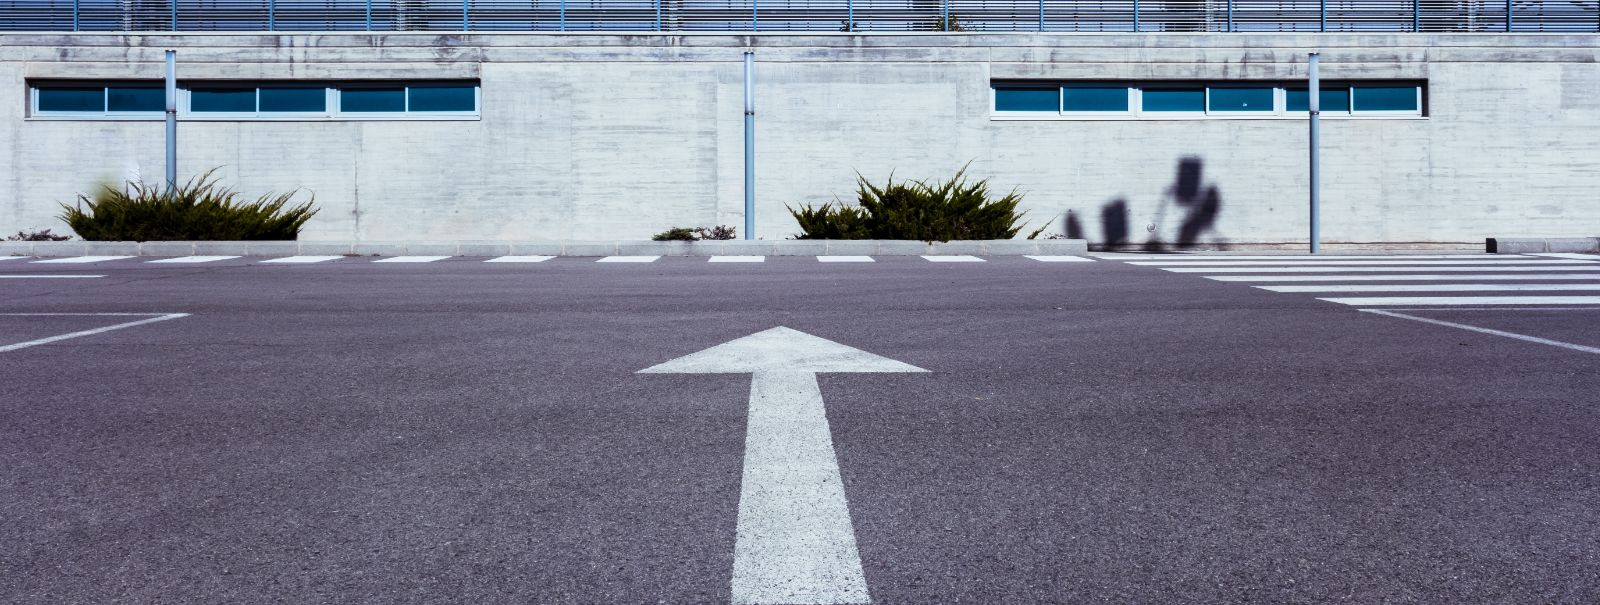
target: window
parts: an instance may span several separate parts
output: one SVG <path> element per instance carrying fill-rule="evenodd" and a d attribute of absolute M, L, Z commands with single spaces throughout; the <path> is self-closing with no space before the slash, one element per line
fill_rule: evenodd
<path fill-rule="evenodd" d="M 359 83 L 251 82 L 180 82 L 179 97 L 180 119 L 198 120 L 475 119 L 478 115 L 479 84 L 475 81 L 437 82 L 363 82 Z M 122 83 L 32 82 L 31 116 L 59 119 L 160 119 L 165 112 L 165 90 L 161 82 Z"/>
<path fill-rule="evenodd" d="M 994 115 L 999 119 L 1069 118 L 1074 119 L 1196 119 L 1217 118 L 1254 119 L 1303 118 L 1308 109 L 1308 89 L 1302 82 L 1260 83 L 1234 81 L 1210 83 L 1178 82 L 1068 82 L 1052 84 L 1014 81 L 992 83 L 994 94 Z M 1320 85 L 1320 110 L 1323 116 L 1395 118 L 1424 116 L 1425 84 L 1403 82 L 1333 82 Z"/>

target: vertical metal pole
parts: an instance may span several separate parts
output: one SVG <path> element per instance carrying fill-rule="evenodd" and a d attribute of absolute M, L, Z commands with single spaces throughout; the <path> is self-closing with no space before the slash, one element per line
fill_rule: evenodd
<path fill-rule="evenodd" d="M 1326 0 L 1321 0 L 1319 4 L 1319 31 L 1323 32 L 1327 32 L 1327 4 Z"/>
<path fill-rule="evenodd" d="M 1413 0 L 1413 16 L 1412 23 L 1413 27 L 1412 32 L 1420 32 L 1420 14 L 1421 0 Z"/>
<path fill-rule="evenodd" d="M 754 156 L 755 148 L 754 135 L 755 113 L 753 85 L 753 51 L 745 51 L 743 56 L 744 64 L 744 240 L 755 240 Z"/>
<path fill-rule="evenodd" d="M 80 27 L 80 0 L 74 0 L 73 5 L 73 32 L 79 31 Z"/>
<path fill-rule="evenodd" d="M 1038 31 L 1042 33 L 1045 29 L 1045 4 L 1044 0 L 1039 0 L 1038 9 Z"/>
<path fill-rule="evenodd" d="M 1320 93 L 1319 53 L 1313 51 L 1309 56 L 1308 112 L 1309 116 L 1309 232 L 1310 253 L 1317 254 L 1320 248 L 1320 180 L 1319 134 Z"/>
<path fill-rule="evenodd" d="M 169 193 L 176 191 L 177 165 L 176 139 L 177 135 L 177 91 L 175 67 L 175 60 L 176 50 L 165 50 L 165 177 Z"/>
<path fill-rule="evenodd" d="M 1514 4 L 1513 0 L 1507 0 L 1506 5 L 1506 32 L 1510 32 L 1513 31 L 1514 17 Z"/>
<path fill-rule="evenodd" d="M 365 0 L 365 27 L 366 31 L 372 31 L 372 0 Z"/>
<path fill-rule="evenodd" d="M 949 0 L 941 0 L 941 31 L 950 31 L 949 12 Z"/>
<path fill-rule="evenodd" d="M 1227 12 L 1227 31 L 1231 33 L 1234 31 L 1234 4 L 1233 0 L 1228 0 L 1226 8 Z"/>
<path fill-rule="evenodd" d="M 275 0 L 267 0 L 267 31 L 275 31 Z"/>
<path fill-rule="evenodd" d="M 654 0 L 655 18 L 655 31 L 662 31 L 662 0 Z"/>
<path fill-rule="evenodd" d="M 462 0 L 462 31 L 470 31 L 470 0 Z"/>
<path fill-rule="evenodd" d="M 853 0 L 847 0 L 847 19 L 846 32 L 855 32 L 853 13 Z"/>
<path fill-rule="evenodd" d="M 1132 26 L 1134 32 L 1140 32 L 1140 19 L 1139 12 L 1140 14 L 1139 0 L 1133 0 L 1132 10 L 1133 8 L 1133 22 Z"/>
<path fill-rule="evenodd" d="M 566 0 L 560 0 L 559 9 L 559 31 L 566 31 Z"/>
<path fill-rule="evenodd" d="M 170 15 L 171 31 L 177 32 L 178 28 L 178 4 L 177 0 L 169 0 L 170 6 Z"/>
<path fill-rule="evenodd" d="M 752 0 L 752 31 L 759 31 L 759 19 L 758 15 L 759 11 L 759 0 Z"/>

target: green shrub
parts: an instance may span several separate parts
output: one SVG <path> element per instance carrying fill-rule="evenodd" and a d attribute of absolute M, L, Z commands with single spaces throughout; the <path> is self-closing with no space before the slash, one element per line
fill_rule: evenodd
<path fill-rule="evenodd" d="M 936 241 L 994 239 L 1011 239 L 1020 231 L 1022 214 L 1015 211 L 1022 195 L 1013 191 L 997 199 L 991 199 L 986 179 L 968 183 L 964 169 L 945 182 L 934 184 L 923 181 L 895 182 L 892 177 L 880 188 L 858 175 L 858 205 L 853 207 L 829 203 L 818 207 L 788 208 L 802 229 L 796 239 L 882 239 Z"/>
<path fill-rule="evenodd" d="M 80 194 L 76 207 L 63 204 L 62 219 L 80 236 L 89 241 L 249 240 L 295 240 L 304 223 L 315 215 L 314 198 L 297 205 L 290 205 L 298 191 L 264 195 L 253 202 L 240 201 L 237 191 L 218 185 L 211 170 L 170 191 L 165 186 L 129 181 L 121 189 L 106 184 L 91 198 Z"/>
<path fill-rule="evenodd" d="M 713 240 L 733 240 L 737 234 L 734 227 L 723 225 L 719 225 L 711 228 L 701 227 L 690 228 L 678 227 L 671 228 L 666 231 L 652 235 L 652 241 L 690 241 Z"/>

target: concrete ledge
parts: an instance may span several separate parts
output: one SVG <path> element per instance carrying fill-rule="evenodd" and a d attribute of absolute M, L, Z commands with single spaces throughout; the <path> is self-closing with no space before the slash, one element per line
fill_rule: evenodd
<path fill-rule="evenodd" d="M 414 255 L 469 256 L 535 255 L 574 256 L 647 255 L 672 256 L 764 255 L 776 256 L 847 255 L 903 256 L 910 255 L 1086 255 L 1088 248 L 1086 240 L 981 240 L 931 243 L 903 240 L 741 240 L 692 242 L 623 240 L 619 241 L 474 242 L 299 241 L 270 241 L 56 242 L 0 242 L 0 255 L 45 256 L 112 255 L 147 256 L 224 255 L 245 256 L 336 255 Z"/>
<path fill-rule="evenodd" d="M 1490 253 L 1515 254 L 1520 253 L 1600 253 L 1600 237 L 1578 238 L 1566 237 L 1562 238 L 1486 238 L 1486 251 Z"/>

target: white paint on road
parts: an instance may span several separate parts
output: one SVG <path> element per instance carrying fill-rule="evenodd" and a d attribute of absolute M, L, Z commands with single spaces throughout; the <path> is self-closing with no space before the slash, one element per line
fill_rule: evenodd
<path fill-rule="evenodd" d="M 343 256 L 291 256 L 264 260 L 260 261 L 261 263 L 282 264 L 303 264 L 318 263 L 340 259 Z"/>
<path fill-rule="evenodd" d="M 1600 305 L 1600 296 L 1470 296 L 1468 297 L 1357 297 L 1319 298 L 1319 300 L 1354 306 L 1379 306 L 1402 305 L 1433 306 L 1474 305 Z"/>
<path fill-rule="evenodd" d="M 1571 259 L 1590 260 L 1600 261 L 1600 254 L 1568 253 L 1541 253 L 1537 254 L 1533 254 L 1533 256 Z"/>
<path fill-rule="evenodd" d="M 36 264 L 79 264 L 94 263 L 106 261 L 133 258 L 132 256 L 78 256 L 80 257 L 57 258 L 33 261 Z"/>
<path fill-rule="evenodd" d="M 102 278 L 106 275 L 84 275 L 74 274 L 70 275 L 64 274 L 9 274 L 5 275 L 0 275 L 0 279 L 75 279 Z"/>
<path fill-rule="evenodd" d="M 1090 253 L 1093 257 L 1111 260 L 1169 260 L 1174 261 L 1201 260 L 1387 260 L 1426 259 L 1477 259 L 1518 258 L 1520 255 L 1494 254 L 1440 254 L 1434 255 L 1416 254 L 1363 255 L 1295 254 L 1273 255 L 1210 255 L 1188 254 L 1132 254 L 1110 253 Z"/>
<path fill-rule="evenodd" d="M 608 256 L 599 259 L 595 262 L 606 263 L 649 263 L 654 262 L 660 258 L 660 256 Z"/>
<path fill-rule="evenodd" d="M 190 314 L 184 313 L 156 314 L 152 313 L 0 313 L 0 316 L 106 316 L 114 317 L 131 316 L 156 316 L 113 325 L 54 336 L 8 345 L 0 346 L 0 353 L 8 352 L 69 339 L 93 335 L 136 326 L 185 317 Z"/>
<path fill-rule="evenodd" d="M 147 263 L 156 264 L 193 264 L 213 262 L 240 258 L 240 256 L 186 256 L 147 261 Z"/>
<path fill-rule="evenodd" d="M 1456 328 L 1480 333 L 1500 336 L 1535 343 L 1548 345 L 1581 352 L 1600 354 L 1600 348 L 1593 347 L 1488 328 L 1394 312 L 1389 310 L 1369 309 L 1360 309 L 1362 312 L 1410 320 L 1425 323 Z"/>
<path fill-rule="evenodd" d="M 1094 262 L 1093 259 L 1077 256 L 1053 255 L 1025 255 L 1026 258 L 1044 262 Z"/>
<path fill-rule="evenodd" d="M 644 373 L 748 373 L 752 376 L 731 588 L 733 602 L 753 604 L 804 603 L 814 604 L 866 603 L 870 600 L 823 401 L 815 375 L 820 372 L 922 372 L 926 370 L 780 326 L 640 370 Z"/>
<path fill-rule="evenodd" d="M 757 255 L 723 255 L 721 256 L 712 256 L 708 258 L 708 262 L 715 263 L 763 263 L 766 257 Z"/>
<path fill-rule="evenodd" d="M 450 256 L 396 256 L 378 259 L 373 261 L 375 263 L 429 263 L 451 258 Z"/>
<path fill-rule="evenodd" d="M 984 259 L 969 255 L 924 255 L 921 257 L 931 262 L 985 262 Z"/>
<path fill-rule="evenodd" d="M 1600 271 L 1600 266 L 1575 266 L 1567 265 L 1545 266 L 1418 266 L 1413 264 L 1408 266 L 1388 267 L 1357 266 L 1308 267 L 1162 267 L 1164 271 L 1180 273 L 1328 273 L 1355 272 L 1408 272 L 1415 273 L 1438 272 L 1510 272 L 1561 271 Z"/>
<path fill-rule="evenodd" d="M 512 256 L 503 256 L 485 260 L 486 263 L 535 263 L 548 261 L 557 257 L 554 256 L 542 255 L 514 255 Z"/>
<path fill-rule="evenodd" d="M 0 256 L 0 261 L 11 260 L 20 260 L 28 258 L 32 258 L 28 256 Z"/>
<path fill-rule="evenodd" d="M 871 256 L 849 255 L 820 255 L 815 258 L 820 262 L 831 263 L 870 263 L 875 261 Z"/>
<path fill-rule="evenodd" d="M 1259 289 L 1277 292 L 1299 293 L 1314 292 L 1463 292 L 1486 291 L 1600 291 L 1600 284 L 1405 284 L 1401 285 L 1389 284 L 1363 284 L 1361 285 L 1297 285 L 1275 286 L 1254 286 Z"/>
<path fill-rule="evenodd" d="M 1402 275 L 1294 275 L 1272 276 L 1206 276 L 1209 280 L 1228 282 L 1327 282 L 1350 281 L 1452 281 L 1475 280 L 1513 281 L 1534 280 L 1600 280 L 1600 274 L 1477 274 L 1455 275 L 1420 274 L 1404 274 Z"/>
<path fill-rule="evenodd" d="M 1395 265 L 1436 266 L 1492 264 L 1496 266 L 1511 265 L 1573 265 L 1594 264 L 1600 261 L 1556 259 L 1509 259 L 1505 260 L 1489 259 L 1463 260 L 1334 260 L 1239 261 L 1129 261 L 1130 265 L 1175 267 L 1182 266 L 1320 266 L 1329 267 Z"/>

